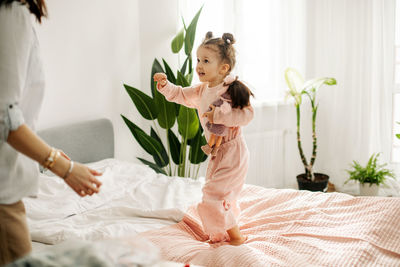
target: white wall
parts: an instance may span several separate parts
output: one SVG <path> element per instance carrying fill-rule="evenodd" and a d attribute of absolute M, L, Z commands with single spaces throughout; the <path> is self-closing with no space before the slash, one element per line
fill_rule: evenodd
<path fill-rule="evenodd" d="M 150 83 L 150 76 L 151 66 L 154 56 L 160 56 L 169 52 L 169 44 L 165 41 L 161 42 L 158 40 L 170 40 L 176 31 L 177 7 L 175 1 L 154 1 L 120 0 L 115 1 L 97 0 L 78 1 L 48 0 L 48 6 L 49 18 L 44 20 L 42 24 L 36 27 L 41 48 L 46 77 L 46 93 L 39 120 L 38 129 L 56 126 L 67 123 L 103 117 L 111 119 L 114 125 L 116 146 L 116 158 L 127 160 L 134 160 L 144 152 L 136 142 L 120 116 L 122 114 L 141 126 L 149 124 L 143 121 L 123 87 L 123 83 L 146 90 Z M 172 12 L 164 12 L 169 8 Z"/>

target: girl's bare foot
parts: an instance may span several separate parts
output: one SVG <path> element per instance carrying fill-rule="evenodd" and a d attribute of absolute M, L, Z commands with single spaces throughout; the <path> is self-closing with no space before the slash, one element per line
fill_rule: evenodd
<path fill-rule="evenodd" d="M 229 242 L 229 244 L 234 246 L 238 246 L 244 243 L 248 238 L 247 236 L 243 236 L 239 239 L 234 239 Z"/>

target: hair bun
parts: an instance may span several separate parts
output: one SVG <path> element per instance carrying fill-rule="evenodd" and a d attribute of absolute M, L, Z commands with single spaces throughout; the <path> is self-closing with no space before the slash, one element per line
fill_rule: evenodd
<path fill-rule="evenodd" d="M 226 44 L 230 44 L 231 45 L 235 43 L 235 40 L 232 34 L 230 33 L 224 33 L 222 36 L 222 38 Z"/>
<path fill-rule="evenodd" d="M 206 40 L 209 39 L 213 38 L 213 33 L 210 31 L 209 30 L 206 34 L 205 38 Z"/>

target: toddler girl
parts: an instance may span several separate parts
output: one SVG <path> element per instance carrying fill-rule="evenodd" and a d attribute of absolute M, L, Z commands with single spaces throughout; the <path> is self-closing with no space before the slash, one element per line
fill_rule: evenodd
<path fill-rule="evenodd" d="M 229 75 L 235 64 L 235 50 L 233 46 L 235 41 L 232 34 L 224 33 L 222 38 L 213 38 L 212 33 L 208 32 L 205 39 L 197 50 L 197 62 L 196 71 L 202 84 L 183 88 L 168 82 L 165 73 L 155 73 L 154 78 L 157 83 L 157 88 L 168 100 L 196 109 L 200 115 L 200 121 L 203 127 L 207 140 L 210 140 L 211 133 L 206 126 L 207 122 L 211 124 L 221 124 L 228 128 L 222 139 L 218 152 L 212 157 L 208 164 L 206 176 L 206 182 L 202 190 L 203 194 L 202 202 L 197 207 L 204 230 L 209 236 L 210 242 L 228 241 L 232 245 L 239 245 L 244 243 L 247 238 L 241 234 L 236 219 L 240 213 L 240 209 L 236 201 L 244 183 L 247 172 L 249 160 L 249 154 L 247 146 L 241 133 L 241 126 L 247 125 L 253 117 L 253 109 L 250 104 L 249 99 L 252 93 L 246 86 Z M 223 96 L 230 96 L 223 101 L 231 101 L 229 107 L 222 105 L 218 107 L 212 104 Z"/>

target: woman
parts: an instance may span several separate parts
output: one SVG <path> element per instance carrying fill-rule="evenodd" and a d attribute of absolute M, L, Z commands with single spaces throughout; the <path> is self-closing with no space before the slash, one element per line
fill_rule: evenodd
<path fill-rule="evenodd" d="M 31 244 L 29 232 L 27 226 L 24 206 L 21 198 L 37 193 L 39 172 L 38 163 L 47 168 L 60 177 L 81 197 L 99 192 L 100 183 L 95 177 L 101 174 L 69 159 L 63 152 L 51 147 L 37 136 L 34 131 L 44 93 L 44 80 L 39 51 L 38 41 L 31 20 L 31 13 L 35 16 L 39 24 L 47 12 L 44 0 L 0 0 L 0 265 L 13 261 L 31 251 Z"/>

